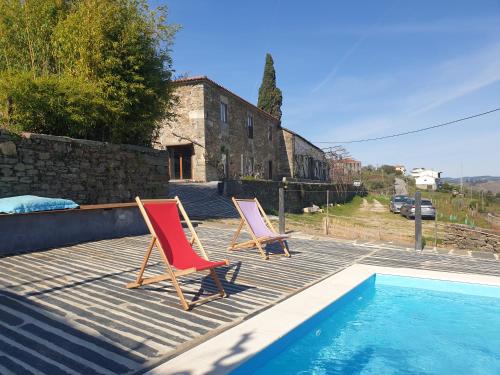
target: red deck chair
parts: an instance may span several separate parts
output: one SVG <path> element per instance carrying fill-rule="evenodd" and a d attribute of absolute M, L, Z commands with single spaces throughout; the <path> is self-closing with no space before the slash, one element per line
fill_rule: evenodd
<path fill-rule="evenodd" d="M 138 275 L 135 281 L 127 284 L 127 288 L 135 288 L 145 285 L 167 280 L 171 281 L 180 299 L 181 304 L 185 310 L 189 310 L 193 305 L 202 303 L 215 298 L 227 296 L 213 268 L 230 264 L 227 260 L 213 262 L 209 261 L 206 253 L 178 197 L 171 199 L 141 200 L 136 196 L 136 201 L 152 236 L 152 240 L 147 250 Z M 191 302 L 186 301 L 176 277 L 204 270 L 208 270 L 218 288 L 219 293 Z M 159 249 L 167 270 L 166 274 L 144 278 L 143 275 L 154 245 Z M 179 215 L 180 211 L 192 235 L 192 240 L 188 241 L 183 230 Z M 197 254 L 192 247 L 193 243 L 197 244 L 202 257 Z"/>

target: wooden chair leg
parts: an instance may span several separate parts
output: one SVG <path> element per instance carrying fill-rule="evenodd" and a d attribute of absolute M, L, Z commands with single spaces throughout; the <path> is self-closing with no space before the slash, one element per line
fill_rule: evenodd
<path fill-rule="evenodd" d="M 142 277 L 144 273 L 146 267 L 153 248 L 156 241 L 156 238 L 153 237 L 144 257 L 140 270 L 136 278 L 135 284 L 140 284 L 142 280 Z"/>
<path fill-rule="evenodd" d="M 233 250 L 236 243 L 236 241 L 239 235 L 244 224 L 244 223 L 243 219 L 241 219 L 236 232 L 233 237 L 231 243 L 230 248 L 229 246 L 228 250 Z"/>
<path fill-rule="evenodd" d="M 165 264 L 167 272 L 171 279 L 171 281 L 179 297 L 181 304 L 184 309 L 185 310 L 189 310 L 190 306 L 188 302 L 186 300 L 177 280 L 176 276 L 170 265 L 166 256 L 164 252 L 160 250 L 160 252 Z"/>
<path fill-rule="evenodd" d="M 219 293 L 221 296 L 222 297 L 226 297 L 226 293 L 221 283 L 219 278 L 216 273 L 214 269 L 210 269 L 210 274 L 212 277 L 219 291 Z"/>
<path fill-rule="evenodd" d="M 186 300 L 183 293 L 175 276 L 175 275 L 171 274 L 172 278 L 171 280 L 174 287 L 178 295 L 182 306 L 184 310 L 189 310 L 190 306 L 189 304 Z"/>
<path fill-rule="evenodd" d="M 284 240 L 281 240 L 279 241 L 282 248 L 284 252 L 285 256 L 290 257 L 291 257 L 291 256 L 287 248 L 287 246 Z"/>
<path fill-rule="evenodd" d="M 259 241 L 255 241 L 256 244 L 263 259 L 268 260 L 269 258 L 269 256 L 267 256 L 260 242 Z"/>

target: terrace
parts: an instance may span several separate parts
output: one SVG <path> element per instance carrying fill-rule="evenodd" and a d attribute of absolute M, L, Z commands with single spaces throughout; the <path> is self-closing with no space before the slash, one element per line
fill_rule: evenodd
<path fill-rule="evenodd" d="M 263 261 L 255 250 L 228 253 L 226 249 L 234 230 L 209 224 L 198 227 L 197 231 L 211 259 L 229 258 L 230 265 L 217 270 L 229 298 L 215 300 L 186 312 L 181 309 L 177 296 L 168 282 L 131 290 L 126 289 L 125 284 L 134 279 L 150 237 L 141 236 L 91 242 L 39 252 L 0 257 L 0 373 L 40 373 L 55 374 L 88 373 L 142 373 L 154 367 L 303 290 L 354 264 L 360 264 L 500 276 L 500 263 L 493 258 L 487 259 L 429 252 L 418 253 L 394 247 L 308 238 L 293 238 L 288 242 L 293 258 L 273 257 L 268 261 Z M 180 278 L 189 299 L 195 299 L 216 289 L 211 279 L 203 274 Z M 149 273 L 160 272 L 162 265 L 156 252 Z"/>

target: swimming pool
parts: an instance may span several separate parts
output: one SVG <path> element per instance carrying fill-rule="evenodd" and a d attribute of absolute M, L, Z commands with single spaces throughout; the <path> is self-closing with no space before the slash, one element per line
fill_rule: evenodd
<path fill-rule="evenodd" d="M 373 276 L 232 371 L 233 375 L 248 374 L 500 374 L 500 287 L 466 283 L 377 274 Z"/>

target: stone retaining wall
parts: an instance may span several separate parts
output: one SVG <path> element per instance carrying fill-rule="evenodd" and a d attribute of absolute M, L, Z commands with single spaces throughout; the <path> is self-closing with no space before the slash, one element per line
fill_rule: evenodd
<path fill-rule="evenodd" d="M 33 134 L 24 134 L 20 136 L 0 130 L 0 198 L 26 194 L 50 197 L 59 197 L 71 199 L 80 204 L 111 203 L 132 201 L 137 196 L 152 198 L 166 197 L 168 193 L 168 157 L 166 151 L 128 145 L 120 145 L 61 137 Z"/>
<path fill-rule="evenodd" d="M 303 208 L 316 204 L 317 206 L 326 204 L 326 190 L 330 191 L 329 198 L 329 203 L 344 203 L 350 201 L 357 194 L 363 194 L 363 190 L 352 186 L 347 187 L 348 192 L 339 195 L 337 186 L 333 184 L 317 183 L 291 182 L 285 183 L 285 208 L 286 212 L 297 213 L 301 213 Z M 228 181 L 226 191 L 228 196 L 233 196 L 239 198 L 250 198 L 257 197 L 265 210 L 273 210 L 277 211 L 279 202 L 278 193 L 279 187 L 283 186 L 283 182 L 260 180 L 235 180 L 233 181 Z"/>
<path fill-rule="evenodd" d="M 452 246 L 459 249 L 489 251 L 496 253 L 500 253 L 500 235 L 498 234 L 492 233 L 483 229 L 472 229 L 464 225 L 453 224 L 445 225 L 445 232 L 443 241 L 443 245 Z"/>

